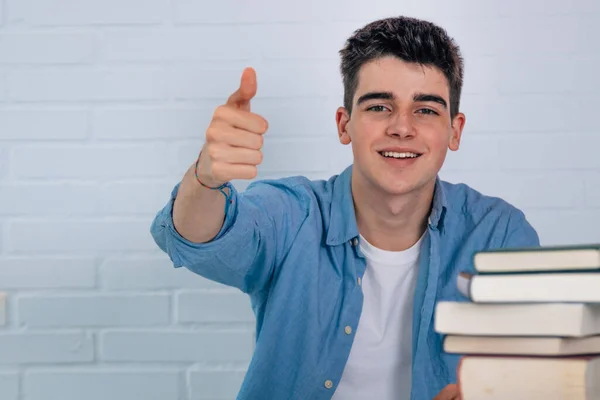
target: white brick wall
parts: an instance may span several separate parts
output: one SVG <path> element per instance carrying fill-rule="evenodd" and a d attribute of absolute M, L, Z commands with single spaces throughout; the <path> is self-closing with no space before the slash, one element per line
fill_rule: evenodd
<path fill-rule="evenodd" d="M 209 400 L 234 398 L 252 354 L 253 320 L 248 300 L 236 291 L 171 266 L 149 235 L 150 221 L 167 200 L 173 185 L 196 156 L 214 108 L 237 86 L 243 66 L 253 65 L 258 73 L 258 95 L 252 106 L 269 120 L 261 178 L 301 173 L 313 178 L 325 178 L 342 170 L 351 160 L 350 149 L 337 144 L 334 114 L 342 95 L 337 52 L 350 32 L 372 19 L 395 14 L 407 14 L 431 19 L 445 26 L 461 45 L 467 62 L 463 104 L 467 122 L 461 151 L 450 154 L 441 177 L 470 184 L 486 193 L 503 197 L 524 209 L 546 244 L 600 242 L 600 135 L 597 115 L 600 104 L 598 69 L 600 65 L 600 4 L 597 0 L 509 0 L 492 2 L 475 0 L 337 1 L 308 0 L 301 2 L 224 0 L 216 3 L 191 0 L 0 0 L 0 398 L 4 400 L 154 399 Z M 241 191 L 248 182 L 236 182 Z"/>

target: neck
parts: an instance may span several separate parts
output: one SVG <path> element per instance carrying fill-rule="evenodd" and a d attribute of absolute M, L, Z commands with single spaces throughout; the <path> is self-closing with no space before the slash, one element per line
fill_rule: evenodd
<path fill-rule="evenodd" d="M 432 204 L 435 180 L 416 192 L 399 195 L 390 195 L 371 185 L 363 179 L 358 179 L 357 174 L 352 174 L 352 191 L 358 228 L 361 235 L 370 243 L 379 249 L 391 251 L 401 251 L 412 247 L 421 237 L 425 231 Z"/>

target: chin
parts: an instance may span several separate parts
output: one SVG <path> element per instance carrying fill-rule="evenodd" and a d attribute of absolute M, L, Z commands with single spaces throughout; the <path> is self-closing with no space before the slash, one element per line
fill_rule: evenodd
<path fill-rule="evenodd" d="M 415 185 L 407 182 L 400 182 L 391 184 L 388 182 L 379 185 L 387 193 L 394 195 L 401 195 L 410 193 L 414 191 L 416 187 Z"/>
<path fill-rule="evenodd" d="M 382 179 L 376 179 L 377 185 L 386 193 L 393 195 L 403 195 L 411 193 L 415 193 L 423 190 L 429 186 L 429 184 L 435 181 L 435 176 L 431 178 L 424 176 L 412 176 L 412 174 L 406 174 L 403 176 L 394 176 L 392 175 Z"/>

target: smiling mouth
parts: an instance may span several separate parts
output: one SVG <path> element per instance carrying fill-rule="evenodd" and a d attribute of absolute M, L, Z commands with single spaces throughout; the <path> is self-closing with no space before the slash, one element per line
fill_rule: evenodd
<path fill-rule="evenodd" d="M 404 152 L 391 152 L 385 151 L 383 152 L 379 152 L 379 154 L 386 158 L 403 159 L 411 159 L 420 157 L 421 155 L 420 153 Z"/>

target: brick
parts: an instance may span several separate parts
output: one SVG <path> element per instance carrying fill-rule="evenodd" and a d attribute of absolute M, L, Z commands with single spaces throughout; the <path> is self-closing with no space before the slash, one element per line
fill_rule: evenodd
<path fill-rule="evenodd" d="M 258 47 L 253 34 L 257 29 L 252 26 L 211 25 L 202 27 L 184 28 L 152 28 L 122 29 L 106 31 L 102 41 L 102 53 L 105 60 L 112 61 L 148 61 L 157 62 L 166 61 L 248 60 L 255 55 L 253 47 Z M 207 38 L 219 38 L 219 40 L 204 40 Z"/>
<path fill-rule="evenodd" d="M 443 179 L 456 183 L 465 183 L 486 195 L 501 197 L 520 208 L 559 208 L 568 209 L 582 206 L 584 198 L 584 186 L 582 177 L 578 173 L 557 171 L 551 174 L 547 172 L 508 173 L 500 172 L 484 173 L 473 171 L 459 171 L 459 172 L 440 174 Z"/>
<path fill-rule="evenodd" d="M 517 0 L 511 0 L 509 1 L 499 2 L 496 6 L 500 8 L 502 15 L 508 15 L 525 16 L 530 17 L 536 15 L 556 15 L 563 18 L 567 15 L 578 15 L 582 16 L 600 13 L 600 4 L 594 0 L 579 0 L 573 3 L 565 2 L 561 0 L 530 0 L 526 2 L 522 2 Z"/>
<path fill-rule="evenodd" d="M 115 179 L 123 178 L 160 177 L 168 176 L 172 169 L 173 160 L 164 145 L 157 144 L 121 145 L 60 145 L 24 145 L 13 148 L 10 161 L 13 175 L 18 178 L 80 178 L 88 181 L 95 178 Z"/>
<path fill-rule="evenodd" d="M 448 151 L 442 171 L 458 171 L 487 170 L 494 169 L 500 154 L 498 150 L 498 138 L 491 135 L 487 135 L 471 136 L 465 133 L 461 140 L 459 151 Z"/>
<path fill-rule="evenodd" d="M 467 16 L 463 18 L 451 18 L 443 17 L 443 25 L 460 46 L 465 56 L 466 77 L 472 72 L 472 56 L 485 55 L 500 57 L 498 67 L 499 73 L 504 64 L 522 65 L 505 55 L 526 55 L 531 57 L 537 55 L 551 55 L 596 54 L 600 48 L 600 43 L 584 39 L 598 36 L 599 29 L 596 17 L 592 16 L 583 17 L 562 15 L 538 17 L 534 19 L 525 13 L 517 13 L 509 17 L 498 18 L 492 16 L 475 18 Z M 506 2 L 496 2 L 495 6 L 501 7 Z M 520 2 L 519 4 L 528 6 L 530 2 Z M 567 12 L 566 3 L 562 3 L 561 7 L 565 6 L 565 12 Z M 580 2 L 575 2 L 573 7 L 578 7 Z M 555 34 L 558 30 L 562 32 L 560 36 Z M 460 9 L 452 3 L 452 8 Z M 543 12 L 545 6 L 538 9 Z M 485 6 L 491 3 L 480 3 Z"/>
<path fill-rule="evenodd" d="M 487 133 L 493 132 L 497 133 L 516 132 L 537 133 L 558 132 L 563 133 L 575 130 L 581 132 L 596 131 L 593 120 L 587 117 L 595 109 L 600 106 L 600 101 L 593 98 L 586 99 L 583 103 L 577 96 L 566 96 L 558 94 L 521 94 L 517 96 L 481 94 L 480 95 L 466 94 L 461 101 L 461 112 L 466 113 L 465 140 L 468 140 L 470 134 Z M 560 118 L 555 117 L 560 114 Z"/>
<path fill-rule="evenodd" d="M 9 151 L 8 146 L 0 146 L 0 180 L 6 179 L 9 175 Z"/>
<path fill-rule="evenodd" d="M 94 138 L 105 140 L 147 140 L 156 139 L 203 138 L 217 104 L 209 107 L 183 108 L 148 107 L 135 109 L 96 109 L 93 113 L 92 120 Z"/>
<path fill-rule="evenodd" d="M 68 0 L 57 0 L 50 3 L 43 0 L 7 0 L 10 11 L 10 22 L 31 25 L 51 26 L 70 25 L 84 26 L 88 25 L 131 24 L 154 24 L 162 22 L 167 11 L 165 0 L 131 0 L 124 4 L 119 0 L 88 0 L 84 3 L 72 2 Z"/>
<path fill-rule="evenodd" d="M 54 258 L 26 256 L 22 257 L 0 257 L 0 289 L 6 290 L 23 289 L 64 289 L 73 288 L 92 289 L 95 285 L 95 262 L 94 258 L 74 257 L 66 257 Z"/>
<path fill-rule="evenodd" d="M 12 100 L 28 102 L 51 101 L 97 101 L 120 100 L 124 101 L 139 100 L 158 100 L 166 97 L 166 92 L 164 72 L 154 67 L 129 67 L 128 69 L 96 70 L 75 69 L 71 70 L 27 70 L 8 72 L 8 95 Z"/>
<path fill-rule="evenodd" d="M 206 331 L 107 331 L 102 333 L 100 339 L 100 357 L 101 361 L 122 362 L 206 362 L 210 363 L 237 362 L 248 362 L 252 356 L 253 346 L 252 331 L 230 331 L 208 330 Z"/>
<path fill-rule="evenodd" d="M 21 183 L 0 183 L 0 208 L 0 215 L 18 216 L 81 216 L 146 215 L 155 214 L 166 202 L 175 182 L 147 181 L 149 182 L 117 182 L 100 185 L 95 183 Z M 41 203 L 38 199 L 45 199 Z M 64 201 L 69 198 L 69 202 Z"/>
<path fill-rule="evenodd" d="M 170 319 L 169 311 L 170 307 L 170 300 L 167 294 L 134 294 L 130 295 L 110 294 L 85 294 L 83 295 L 24 295 L 19 297 L 18 303 L 19 323 L 24 326 L 31 327 L 93 327 L 116 326 L 153 326 L 169 323 Z"/>
<path fill-rule="evenodd" d="M 413 9 L 418 10 L 419 18 L 432 19 L 438 20 L 443 19 L 442 25 L 452 33 L 455 29 L 450 29 L 456 19 L 470 17 L 473 22 L 478 21 L 473 17 L 489 19 L 492 23 L 497 20 L 506 26 L 513 26 L 511 22 L 496 17 L 507 16 L 526 18 L 531 21 L 532 16 L 541 16 L 556 15 L 564 18 L 568 15 L 583 15 L 600 12 L 600 8 L 595 0 L 582 0 L 575 3 L 566 3 L 560 0 L 535 0 L 524 2 L 516 0 L 510 0 L 499 2 L 482 2 L 475 0 L 461 0 L 450 3 L 441 2 L 434 0 L 413 0 Z M 469 32 L 480 32 L 485 36 L 485 32 L 480 30 L 471 30 L 469 25 Z M 543 18 L 536 18 L 534 26 Z M 487 43 L 484 39 L 481 43 Z"/>
<path fill-rule="evenodd" d="M 261 28 L 249 33 L 251 37 L 254 32 L 253 44 L 258 52 L 266 59 L 322 59 L 335 60 L 335 64 L 339 63 L 339 51 L 344 45 L 347 38 L 352 35 L 353 31 L 360 27 L 360 23 L 352 22 L 336 22 L 327 21 L 298 24 L 273 24 L 258 26 Z"/>
<path fill-rule="evenodd" d="M 518 169 L 546 170 L 575 169 L 600 169 L 600 158 L 597 154 L 597 150 L 600 146 L 600 137 L 596 134 L 586 134 L 569 133 L 567 137 L 564 133 L 546 133 L 548 134 L 512 135 L 503 135 L 499 140 L 498 148 L 499 154 L 510 155 L 510 157 L 502 157 L 497 161 L 500 167 L 507 170 Z"/>
<path fill-rule="evenodd" d="M 6 325 L 7 321 L 7 294 L 5 293 L 0 292 L 0 326 L 2 326 Z"/>
<path fill-rule="evenodd" d="M 82 362 L 92 362 L 94 358 L 94 345 L 92 336 L 87 333 L 61 332 L 43 333 L 20 332 L 2 332 L 0 335 L 0 363 L 9 365 L 20 364 L 43 363 L 51 363 L 56 364 Z"/>
<path fill-rule="evenodd" d="M 228 293 L 203 292 L 195 291 L 193 292 L 187 291 L 176 294 L 176 298 L 177 310 L 177 320 L 181 323 L 229 322 L 255 322 L 255 318 L 251 308 L 250 301 L 247 295 L 238 292 Z"/>
<path fill-rule="evenodd" d="M 475 17 L 496 17 L 500 11 L 498 5 L 493 2 L 481 2 L 477 0 L 459 0 L 455 1 L 451 4 L 447 2 L 442 2 L 434 0 L 411 0 L 413 9 L 418 10 L 418 17 L 431 20 L 437 20 L 444 17 L 443 22 L 435 21 L 434 22 L 440 23 L 445 27 L 446 21 L 454 18 Z"/>
<path fill-rule="evenodd" d="M 87 130 L 88 118 L 86 112 L 77 110 L 59 111 L 39 110 L 0 110 L 0 140 L 28 140 L 32 139 L 47 140 L 56 140 L 83 139 L 87 137 Z"/>
<path fill-rule="evenodd" d="M 76 221 L 15 221 L 8 223 L 8 232 L 5 239 L 5 250 L 17 253 L 37 254 L 44 253 L 50 254 L 65 253 L 72 255 L 81 255 L 81 253 L 89 253 L 123 251 L 156 251 L 156 246 L 149 232 L 149 223 L 147 219 L 134 221 L 120 219 L 122 220 L 94 221 L 86 221 L 82 220 Z"/>
<path fill-rule="evenodd" d="M 91 35 L 87 34 L 64 34 L 46 33 L 42 34 L 34 33 L 4 33 L 0 39 L 0 54 L 2 54 L 2 58 L 0 58 L 0 64 L 7 64 L 22 63 L 26 64 L 49 63 L 84 63 L 92 61 L 93 51 L 93 39 Z"/>
<path fill-rule="evenodd" d="M 0 391 L 3 400 L 19 400 L 19 376 L 18 372 L 6 372 L 2 371 L 4 372 L 0 372 Z"/>
<path fill-rule="evenodd" d="M 91 183 L 28 183 L 18 182 L 16 183 L 0 183 L 0 193 L 4 193 L 0 198 L 0 215 L 13 216 L 54 216 L 99 215 L 100 198 L 103 192 L 99 185 Z M 64 199 L 69 199 L 68 203 Z M 122 203 L 124 199 L 119 199 Z"/>
<path fill-rule="evenodd" d="M 116 400 L 127 400 L 136 399 L 153 400 L 180 399 L 180 373 L 176 370 L 141 367 L 131 368 L 122 367 L 118 368 L 99 367 L 93 369 L 89 368 L 79 369 L 81 368 L 33 370 L 26 371 L 23 378 L 23 386 L 24 396 L 29 400 L 45 400 L 50 399 L 73 400 L 103 400 L 107 399 Z"/>
<path fill-rule="evenodd" d="M 280 98 L 303 97 L 342 96 L 343 92 L 343 87 L 336 62 L 320 60 L 271 60 L 253 63 L 257 76 L 258 83 L 257 98 L 270 97 Z M 238 65 L 225 67 L 218 69 L 209 69 L 205 66 L 175 66 L 169 68 L 170 90 L 175 99 L 218 99 L 224 102 L 230 94 L 238 88 L 241 74 L 245 64 L 239 62 Z"/>
<path fill-rule="evenodd" d="M 490 76 L 494 76 L 493 80 L 500 93 L 573 93 L 571 92 L 594 94 L 600 90 L 600 81 L 593 78 L 600 67 L 600 60 L 584 56 L 578 57 L 551 56 L 547 57 L 536 56 L 538 57 L 506 61 L 497 60 L 496 65 Z M 572 69 L 575 64 L 577 68 L 577 73 L 566 74 L 563 72 Z M 526 69 L 522 66 L 526 64 Z M 596 33 L 600 34 L 600 30 Z"/>
<path fill-rule="evenodd" d="M 5 101 L 8 97 L 8 88 L 6 82 L 6 78 L 5 74 L 0 73 L 0 103 Z"/>
<path fill-rule="evenodd" d="M 344 8 L 335 3 L 316 0 L 306 0 L 301 3 L 292 3 L 286 4 L 275 2 L 268 3 L 268 12 L 261 12 L 258 3 L 248 3 L 229 0 L 216 3 L 210 7 L 206 7 L 192 0 L 174 0 L 174 22 L 187 24 L 192 23 L 204 24 L 223 23 L 237 24 L 275 22 L 287 22 L 336 21 L 373 19 L 385 15 L 395 15 L 405 13 L 411 14 L 413 10 L 413 4 L 408 1 L 399 3 L 389 2 L 383 2 L 374 7 L 370 4 L 359 0 L 349 0 L 344 3 Z M 358 28 L 361 23 L 356 23 Z"/>
<path fill-rule="evenodd" d="M 329 152 L 325 141 L 321 140 L 282 140 L 273 141 L 265 141 L 263 148 L 264 159 L 260 167 L 263 172 L 272 171 L 293 173 L 300 172 L 305 173 L 328 170 L 329 166 Z"/>
<path fill-rule="evenodd" d="M 170 289 L 227 289 L 225 285 L 211 281 L 196 274 L 185 268 L 174 268 L 172 262 L 164 255 L 159 257 L 109 257 L 100 267 L 99 274 L 102 287 L 111 290 L 147 290 Z"/>
<path fill-rule="evenodd" d="M 498 64 L 502 64 L 502 60 L 498 60 L 491 56 L 480 56 L 476 57 L 470 57 L 468 60 L 468 70 L 465 65 L 465 72 L 462 93 L 466 96 L 475 94 L 480 95 L 484 94 L 491 95 L 495 94 L 498 90 L 498 86 L 495 82 L 496 75 L 496 70 L 501 68 Z M 490 78 L 494 76 L 494 80 Z"/>
<path fill-rule="evenodd" d="M 236 398 L 245 376 L 246 371 L 242 370 L 206 370 L 194 368 L 188 371 L 188 385 L 190 393 L 190 400 L 223 400 Z"/>
<path fill-rule="evenodd" d="M 260 98 L 252 102 L 252 110 L 265 118 L 270 125 L 264 139 L 269 141 L 273 138 L 288 137 L 304 138 L 309 137 L 336 137 L 337 127 L 335 121 L 335 113 L 338 107 L 342 105 L 342 99 L 314 97 L 309 100 L 301 98 L 276 99 Z"/>
<path fill-rule="evenodd" d="M 595 172 L 591 173 L 585 179 L 585 202 L 588 207 L 596 208 L 600 208 L 600 170 Z"/>
<path fill-rule="evenodd" d="M 153 215 L 165 205 L 176 182 L 175 180 L 165 181 L 152 180 L 144 182 L 119 182 L 109 183 L 103 186 L 99 196 L 99 203 L 97 209 L 97 214 L 112 215 Z"/>
<path fill-rule="evenodd" d="M 560 245 L 577 244 L 600 243 L 600 234 L 597 227 L 600 223 L 600 211 L 596 210 L 545 210 L 527 209 L 525 211 L 528 219 L 531 223 L 538 231 L 542 245 Z"/>

